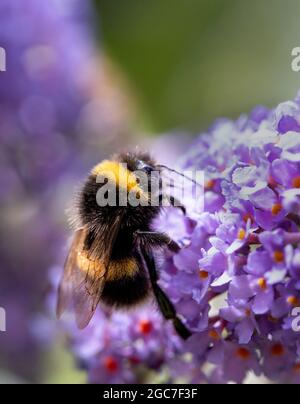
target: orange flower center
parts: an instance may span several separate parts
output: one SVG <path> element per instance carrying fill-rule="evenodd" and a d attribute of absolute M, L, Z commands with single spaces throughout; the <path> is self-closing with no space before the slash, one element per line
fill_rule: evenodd
<path fill-rule="evenodd" d="M 266 290 L 267 288 L 267 283 L 265 278 L 260 278 L 258 281 L 258 285 L 262 290 Z"/>
<path fill-rule="evenodd" d="M 295 296 L 289 296 L 287 299 L 287 303 L 292 306 L 295 307 L 296 307 L 300 306 L 300 302 L 298 298 Z"/>
<path fill-rule="evenodd" d="M 201 270 L 199 272 L 199 276 L 201 280 L 207 280 L 209 276 L 209 273 L 207 271 Z"/>
<path fill-rule="evenodd" d="M 213 340 L 218 341 L 220 340 L 220 336 L 218 332 L 215 330 L 211 330 L 209 333 L 209 337 Z"/>
<path fill-rule="evenodd" d="M 118 371 L 119 365 L 118 367 L 118 362 L 111 356 L 109 356 L 105 358 L 103 364 L 107 371 L 111 373 L 116 373 Z"/>
<path fill-rule="evenodd" d="M 294 188 L 298 188 L 299 190 L 300 186 L 300 176 L 298 177 L 296 177 L 293 181 L 293 186 Z"/>
<path fill-rule="evenodd" d="M 271 349 L 271 354 L 274 356 L 280 356 L 284 355 L 285 351 L 285 350 L 282 344 L 278 343 L 278 344 L 273 345 Z"/>
<path fill-rule="evenodd" d="M 281 251 L 275 251 L 274 254 L 274 258 L 275 262 L 280 263 L 284 262 L 284 253 Z"/>
<path fill-rule="evenodd" d="M 135 356 L 132 356 L 129 358 L 130 364 L 135 365 L 141 364 L 139 363 L 141 362 L 139 358 Z"/>
<path fill-rule="evenodd" d="M 236 352 L 237 356 L 241 359 L 244 360 L 248 360 L 250 358 L 251 354 L 249 350 L 245 348 L 239 348 Z"/>
<path fill-rule="evenodd" d="M 214 187 L 216 183 L 216 181 L 212 179 L 210 180 L 208 180 L 205 184 L 205 189 L 208 190 L 212 190 Z"/>
<path fill-rule="evenodd" d="M 276 324 L 277 322 L 278 324 L 279 320 L 275 318 L 271 315 L 269 315 L 268 318 L 269 321 Z"/>
<path fill-rule="evenodd" d="M 246 232 L 245 229 L 240 229 L 238 233 L 238 239 L 240 240 L 244 240 L 246 236 Z"/>
<path fill-rule="evenodd" d="M 272 208 L 272 214 L 273 216 L 277 216 L 282 210 L 283 206 L 281 204 L 277 203 L 278 204 L 274 204 Z"/>
<path fill-rule="evenodd" d="M 274 188 L 278 186 L 276 185 L 278 185 L 276 180 L 271 176 L 269 176 L 269 181 L 268 179 L 269 186 L 273 187 Z"/>
<path fill-rule="evenodd" d="M 153 325 L 151 321 L 147 320 L 141 320 L 139 324 L 139 330 L 142 334 L 147 335 L 151 333 L 153 329 Z"/>
<path fill-rule="evenodd" d="M 248 213 L 243 216 L 243 221 L 246 223 L 250 220 L 252 224 L 254 221 L 254 219 L 252 215 Z"/>

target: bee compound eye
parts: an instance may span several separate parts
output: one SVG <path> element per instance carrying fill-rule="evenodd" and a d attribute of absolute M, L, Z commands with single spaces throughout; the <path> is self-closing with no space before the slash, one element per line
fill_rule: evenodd
<path fill-rule="evenodd" d="M 144 168 L 144 170 L 147 174 L 151 174 L 151 173 L 153 170 L 151 166 L 146 165 Z"/>
<path fill-rule="evenodd" d="M 150 174 L 152 172 L 153 168 L 151 166 L 140 160 L 139 159 L 137 167 L 139 171 L 140 170 L 146 172 L 148 174 Z"/>

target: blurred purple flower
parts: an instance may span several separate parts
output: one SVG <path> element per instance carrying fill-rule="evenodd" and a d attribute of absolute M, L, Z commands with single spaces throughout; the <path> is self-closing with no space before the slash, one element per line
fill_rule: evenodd
<path fill-rule="evenodd" d="M 0 6 L 0 42 L 7 55 L 7 72 L 0 75 L 0 138 L 6 165 L 16 170 L 27 188 L 38 191 L 42 190 L 57 177 L 66 166 L 76 149 L 74 138 L 76 131 L 76 119 L 88 97 L 83 85 L 83 78 L 87 68 L 87 60 L 91 60 L 93 49 L 88 26 L 88 3 L 80 0 L 61 2 L 54 0 L 45 3 L 34 0 L 25 3 L 19 0 L 3 0 Z"/>
<path fill-rule="evenodd" d="M 7 52 L 7 71 L 0 74 L 0 208 L 1 215 L 0 236 L 1 277 L 0 288 L 0 303 L 7 311 L 7 332 L 1 334 L 0 357 L 7 367 L 31 380 L 39 375 L 37 358 L 38 342 L 35 337 L 42 334 L 32 316 L 42 307 L 43 297 L 47 290 L 47 269 L 56 262 L 61 262 L 61 248 L 64 238 L 64 228 L 62 215 L 68 195 L 68 191 L 91 164 L 98 162 L 102 158 L 110 139 L 121 126 L 126 127 L 124 113 L 118 92 L 111 88 L 111 84 L 107 79 L 104 65 L 99 57 L 92 31 L 91 2 L 84 0 L 27 0 L 2 0 L 0 6 L 0 44 Z"/>

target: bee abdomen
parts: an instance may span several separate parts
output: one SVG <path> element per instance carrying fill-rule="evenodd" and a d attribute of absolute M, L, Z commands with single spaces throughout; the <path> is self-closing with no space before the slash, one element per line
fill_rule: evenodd
<path fill-rule="evenodd" d="M 121 278 L 113 280 L 106 280 L 101 299 L 104 304 L 118 308 L 124 308 L 136 305 L 143 302 L 149 295 L 149 285 L 148 280 L 144 271 L 140 270 L 132 276 L 125 275 Z"/>

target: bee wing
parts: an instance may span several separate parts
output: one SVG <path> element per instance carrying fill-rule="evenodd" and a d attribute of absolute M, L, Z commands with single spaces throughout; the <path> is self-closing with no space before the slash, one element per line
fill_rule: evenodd
<path fill-rule="evenodd" d="M 93 239 L 89 248 L 88 256 L 92 261 L 97 259 L 102 261 L 106 267 L 108 266 L 111 258 L 111 255 L 114 244 L 119 231 L 122 220 L 124 213 L 120 212 L 115 214 L 113 218 L 105 224 L 100 227 L 97 223 L 94 229 L 92 228 L 88 231 L 93 235 Z"/>
<path fill-rule="evenodd" d="M 78 253 L 83 249 L 84 239 L 84 233 L 83 229 L 77 231 L 73 240 L 71 248 L 68 256 L 65 263 L 63 275 L 59 285 L 57 305 L 56 309 L 57 317 L 60 318 L 67 308 L 71 305 L 72 299 L 73 271 L 76 265 Z"/>
<path fill-rule="evenodd" d="M 74 266 L 73 289 L 73 304 L 78 328 L 83 329 L 89 324 L 95 312 L 100 301 L 105 279 L 106 267 L 101 262 L 89 261 L 88 270 L 85 274 L 78 266 Z"/>
<path fill-rule="evenodd" d="M 76 232 L 69 254 L 65 264 L 64 273 L 59 288 L 57 308 L 57 316 L 60 317 L 69 306 L 73 306 L 75 313 L 77 325 L 81 329 L 85 328 L 89 323 L 94 314 L 101 297 L 104 282 L 104 278 L 106 271 L 106 266 L 99 260 L 94 261 L 86 257 L 84 268 L 81 268 L 78 264 L 78 257 L 84 250 L 84 244 L 86 236 L 86 230 L 82 229 Z"/>

